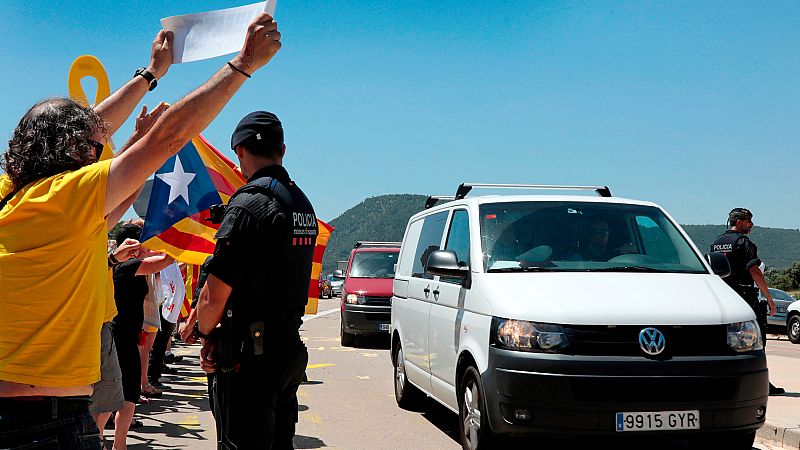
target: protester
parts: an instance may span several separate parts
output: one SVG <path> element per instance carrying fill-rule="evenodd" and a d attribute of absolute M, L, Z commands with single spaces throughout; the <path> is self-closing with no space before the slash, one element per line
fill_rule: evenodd
<path fill-rule="evenodd" d="M 751 232 L 753 225 L 751 210 L 743 208 L 735 208 L 729 212 L 728 224 L 730 228 L 716 238 L 711 247 L 711 252 L 719 252 L 725 255 L 731 267 L 731 274 L 723 280 L 745 300 L 755 313 L 760 330 L 764 348 L 767 343 L 767 309 L 770 315 L 774 315 L 776 308 L 762 271 L 759 267 L 761 263 L 757 253 L 757 246 L 746 236 Z M 769 395 L 783 395 L 786 390 L 769 383 Z M 767 302 L 760 301 L 758 293 L 759 289 Z"/>
<path fill-rule="evenodd" d="M 159 118 L 152 130 L 123 154 L 108 161 L 97 162 L 103 143 L 123 122 L 150 86 L 149 80 L 138 75 L 96 108 L 85 108 L 68 99 L 49 99 L 35 104 L 21 119 L 3 156 L 2 167 L 8 175 L 0 178 L 0 196 L 6 204 L 0 204 L 0 285 L 4 286 L 0 306 L 5 321 L 0 333 L 0 448 L 57 439 L 63 448 L 73 448 L 74 439 L 64 438 L 65 433 L 95 438 L 87 448 L 99 447 L 98 431 L 87 410 L 93 383 L 100 379 L 100 340 L 106 294 L 106 217 L 137 190 L 149 176 L 188 141 L 207 126 L 253 72 L 266 65 L 280 48 L 280 34 L 270 16 L 262 13 L 248 28 L 241 52 L 198 89 L 177 102 Z M 156 80 L 164 75 L 172 62 L 172 34 L 161 30 L 154 42 L 149 72 Z"/>
<path fill-rule="evenodd" d="M 242 171 L 249 181 L 231 197 L 216 237 L 217 242 L 213 258 L 208 266 L 208 277 L 198 305 L 198 335 L 205 340 L 200 359 L 205 371 L 216 371 L 214 399 L 216 410 L 218 444 L 223 449 L 244 448 L 291 449 L 298 413 L 296 392 L 305 372 L 309 354 L 298 333 L 308 296 L 317 225 L 313 207 L 282 165 L 285 149 L 282 124 L 273 113 L 255 112 L 244 117 L 234 131 L 231 144 L 237 155 Z M 221 330 L 208 337 L 222 320 Z"/>
<path fill-rule="evenodd" d="M 125 401 L 123 408 L 118 411 L 115 418 L 114 439 L 114 449 L 119 450 L 127 449 L 127 434 L 132 421 L 135 407 L 142 393 L 141 388 L 142 371 L 139 344 L 144 318 L 144 302 L 149 290 L 146 276 L 154 274 L 175 261 L 167 255 L 155 255 L 146 252 L 144 259 L 133 258 L 114 266 L 114 294 L 118 313 L 112 321 L 112 331 L 118 354 L 122 377 L 123 396 Z M 128 223 L 120 227 L 115 237 L 117 243 L 128 239 L 140 239 L 141 225 L 134 223 Z"/>

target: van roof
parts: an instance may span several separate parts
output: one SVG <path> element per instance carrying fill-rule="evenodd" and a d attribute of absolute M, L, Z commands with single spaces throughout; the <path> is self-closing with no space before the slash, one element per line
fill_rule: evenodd
<path fill-rule="evenodd" d="M 618 197 L 601 197 L 574 195 L 484 195 L 486 196 L 467 197 L 462 199 L 450 201 L 432 207 L 414 215 L 413 217 L 424 215 L 439 211 L 447 210 L 457 206 L 466 205 L 476 207 L 482 204 L 486 204 L 516 202 L 552 202 L 561 201 L 595 203 L 618 204 L 626 204 L 659 207 L 656 203 Z"/>

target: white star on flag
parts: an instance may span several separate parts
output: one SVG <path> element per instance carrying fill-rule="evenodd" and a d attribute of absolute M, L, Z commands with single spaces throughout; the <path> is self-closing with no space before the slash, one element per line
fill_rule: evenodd
<path fill-rule="evenodd" d="M 170 186 L 168 204 L 171 203 L 179 197 L 182 197 L 186 200 L 187 204 L 191 204 L 189 200 L 189 194 L 188 187 L 196 175 L 193 173 L 184 172 L 180 158 L 177 154 L 176 156 L 175 165 L 172 173 L 157 174 L 156 177 L 157 177 Z"/>

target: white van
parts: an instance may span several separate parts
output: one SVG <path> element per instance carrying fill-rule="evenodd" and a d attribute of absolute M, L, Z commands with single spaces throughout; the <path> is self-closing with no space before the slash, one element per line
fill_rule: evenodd
<path fill-rule="evenodd" d="M 410 407 L 427 395 L 459 415 L 460 439 L 464 449 L 488 449 L 497 435 L 628 435 L 658 438 L 686 438 L 701 447 L 706 438 L 714 438 L 714 448 L 751 448 L 756 430 L 764 424 L 768 394 L 768 376 L 765 353 L 752 309 L 720 279 L 731 271 L 722 254 L 702 255 L 681 228 L 664 210 L 652 203 L 611 197 L 608 187 L 461 184 L 453 200 L 414 215 L 406 227 L 393 288 L 391 353 L 395 371 L 395 393 L 398 406 Z M 596 190 L 601 196 L 574 195 L 566 196 L 520 195 L 465 197 L 472 187 Z"/>

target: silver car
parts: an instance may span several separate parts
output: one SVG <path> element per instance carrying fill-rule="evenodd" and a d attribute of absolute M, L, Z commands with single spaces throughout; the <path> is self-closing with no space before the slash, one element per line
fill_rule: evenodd
<path fill-rule="evenodd" d="M 787 313 L 787 309 L 790 304 L 796 301 L 794 297 L 785 291 L 773 288 L 769 288 L 769 291 L 776 305 L 776 311 L 775 315 L 768 315 L 767 322 L 769 326 L 779 327 L 784 333 L 787 323 L 786 319 Z M 759 293 L 760 300 L 765 301 L 763 294 Z"/>

